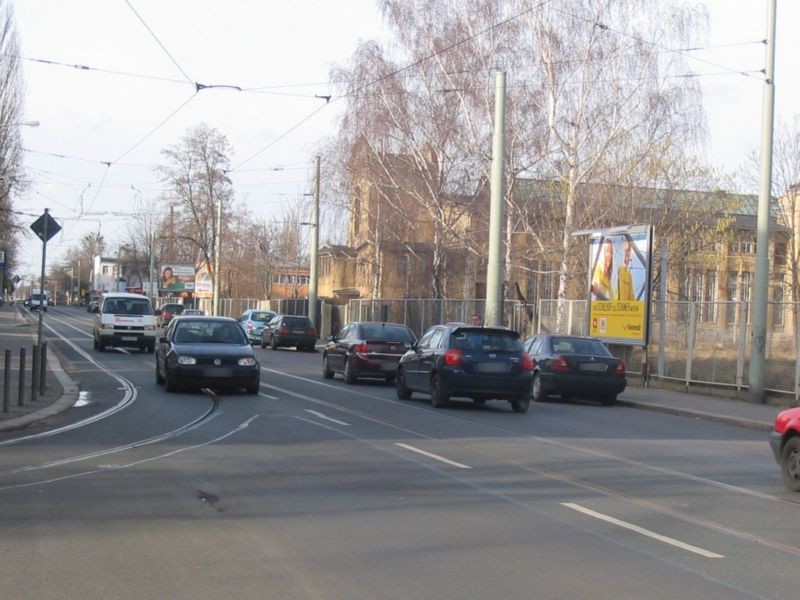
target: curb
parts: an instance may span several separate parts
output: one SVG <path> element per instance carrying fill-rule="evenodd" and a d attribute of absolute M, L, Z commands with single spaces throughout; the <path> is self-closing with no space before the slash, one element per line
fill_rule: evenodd
<path fill-rule="evenodd" d="M 35 423 L 63 412 L 72 407 L 78 399 L 80 389 L 78 385 L 64 370 L 57 355 L 58 353 L 55 349 L 48 346 L 47 360 L 49 369 L 55 376 L 62 388 L 62 394 L 56 401 L 45 407 L 22 416 L 0 422 L 0 432 L 25 428 Z M 23 312 L 23 316 L 27 321 L 27 316 Z"/>
<path fill-rule="evenodd" d="M 616 402 L 617 405 L 659 412 L 681 416 L 688 416 L 706 420 L 718 422 L 750 429 L 769 432 L 773 430 L 773 424 L 765 422 L 715 413 L 696 410 L 654 403 L 620 399 L 618 398 Z"/>

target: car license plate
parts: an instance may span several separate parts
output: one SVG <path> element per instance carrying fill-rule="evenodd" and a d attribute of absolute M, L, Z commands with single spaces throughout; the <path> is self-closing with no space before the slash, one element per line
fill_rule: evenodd
<path fill-rule="evenodd" d="M 397 366 L 396 364 L 392 363 L 381 363 L 380 368 L 381 372 L 382 371 L 392 372 L 396 370 Z"/>
<path fill-rule="evenodd" d="M 209 368 L 203 369 L 203 377 L 213 378 L 230 377 L 232 376 L 232 369 L 230 368 L 220 367 L 222 368 Z"/>
<path fill-rule="evenodd" d="M 604 363 L 581 363 L 578 367 L 580 371 L 591 372 L 606 372 L 608 366 Z"/>
<path fill-rule="evenodd" d="M 295 334 L 305 334 L 305 331 L 303 330 L 292 330 L 292 333 Z"/>
<path fill-rule="evenodd" d="M 122 336 L 121 339 L 121 341 L 137 341 L 138 338 L 134 336 Z"/>
<path fill-rule="evenodd" d="M 499 373 L 508 371 L 508 366 L 506 363 L 498 362 L 494 362 L 490 363 L 477 363 L 477 369 L 479 372 L 490 373 Z"/>

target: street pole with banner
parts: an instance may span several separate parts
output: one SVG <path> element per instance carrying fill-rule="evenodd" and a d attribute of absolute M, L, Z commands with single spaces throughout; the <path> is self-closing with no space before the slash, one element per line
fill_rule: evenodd
<path fill-rule="evenodd" d="M 0 249 L 0 303 L 5 302 L 5 251 Z"/>
<path fill-rule="evenodd" d="M 40 299 L 38 319 L 37 342 L 38 347 L 41 348 L 42 340 L 43 318 L 43 314 L 45 306 L 45 285 L 46 247 L 47 241 L 57 234 L 61 230 L 61 226 L 50 216 L 48 208 L 45 208 L 44 212 L 30 227 L 42 241 L 42 255 L 40 285 Z"/>

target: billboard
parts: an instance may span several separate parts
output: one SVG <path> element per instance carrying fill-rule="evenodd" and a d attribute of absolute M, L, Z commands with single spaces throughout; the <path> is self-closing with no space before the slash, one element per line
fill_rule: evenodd
<path fill-rule="evenodd" d="M 650 296 L 652 268 L 652 227 L 647 224 L 596 231 L 592 233 L 589 242 L 589 335 L 608 342 L 647 346 L 649 334 Z"/>
<path fill-rule="evenodd" d="M 195 283 L 195 271 L 194 267 L 190 265 L 174 264 L 169 263 L 160 265 L 159 270 L 159 289 L 164 292 L 190 292 L 194 291 Z"/>
<path fill-rule="evenodd" d="M 197 266 L 195 277 L 195 298 L 211 298 L 213 295 L 213 282 L 211 274 L 206 264 L 202 262 Z"/>

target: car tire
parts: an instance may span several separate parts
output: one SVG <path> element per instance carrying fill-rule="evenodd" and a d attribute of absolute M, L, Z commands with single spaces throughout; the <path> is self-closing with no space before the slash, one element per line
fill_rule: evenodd
<path fill-rule="evenodd" d="M 473 398 L 472 401 L 475 405 L 480 406 L 486 405 L 485 404 L 487 400 L 484 398 Z"/>
<path fill-rule="evenodd" d="M 311 353 L 315 353 L 316 352 L 316 348 L 314 344 L 310 344 L 306 349 L 307 351 Z"/>
<path fill-rule="evenodd" d="M 155 376 L 155 380 L 157 385 L 162 385 L 166 382 L 165 381 L 164 377 L 161 375 L 157 364 L 156 363 Z"/>
<path fill-rule="evenodd" d="M 97 350 L 100 352 L 105 352 L 106 347 L 105 343 L 101 340 L 98 340 Z"/>
<path fill-rule="evenodd" d="M 357 379 L 350 365 L 350 361 L 346 360 L 344 368 L 344 374 L 343 372 L 344 379 L 346 383 L 351 384 L 356 383 Z"/>
<path fill-rule="evenodd" d="M 169 370 L 165 365 L 165 371 L 164 375 L 165 383 L 165 391 L 168 393 L 173 393 L 177 391 L 177 386 L 173 378 L 170 374 Z"/>
<path fill-rule="evenodd" d="M 385 375 L 384 379 L 387 384 L 392 384 L 394 383 L 396 378 L 396 374 L 392 373 L 388 373 L 390 374 Z"/>
<path fill-rule="evenodd" d="M 246 393 L 249 395 L 255 395 L 259 393 L 260 387 L 260 379 L 253 384 L 246 387 Z"/>
<path fill-rule="evenodd" d="M 263 336 L 262 335 L 260 342 L 260 347 L 263 349 L 265 349 L 267 345 Z"/>
<path fill-rule="evenodd" d="M 274 336 L 272 336 L 270 340 L 270 348 L 273 350 L 277 350 L 278 347 L 276 342 L 274 338 Z"/>
<path fill-rule="evenodd" d="M 786 486 L 790 491 L 800 492 L 800 436 L 794 436 L 786 441 L 781 452 L 781 470 L 783 479 Z"/>
<path fill-rule="evenodd" d="M 449 405 L 449 395 L 443 392 L 440 380 L 438 374 L 434 374 L 431 379 L 430 387 L 431 399 L 431 403 L 433 407 L 438 409 L 445 408 Z"/>
<path fill-rule="evenodd" d="M 323 356 L 322 365 L 322 374 L 325 379 L 334 379 L 334 372 L 330 368 L 328 362 L 328 358 L 327 354 Z"/>
<path fill-rule="evenodd" d="M 561 400 L 566 402 L 571 401 L 574 397 L 574 396 L 573 392 L 569 391 L 562 391 L 561 393 L 560 391 L 560 396 Z"/>
<path fill-rule="evenodd" d="M 610 406 L 615 404 L 617 398 L 617 394 L 613 393 L 608 393 L 610 394 L 605 394 L 600 397 L 600 401 L 603 406 Z"/>
<path fill-rule="evenodd" d="M 153 354 L 155 349 L 155 346 L 153 345 L 151 345 L 147 347 L 147 352 L 151 354 Z"/>
<path fill-rule="evenodd" d="M 532 386 L 532 397 L 535 402 L 545 402 L 548 396 L 543 387 L 541 378 L 539 374 L 535 374 L 533 379 Z"/>
<path fill-rule="evenodd" d="M 530 403 L 530 397 L 523 395 L 510 401 L 513 412 L 518 413 L 524 413 L 528 410 Z"/>
<path fill-rule="evenodd" d="M 412 396 L 412 392 L 408 389 L 403 372 L 399 370 L 395 381 L 397 398 L 401 400 L 409 400 Z"/>
<path fill-rule="evenodd" d="M 93 348 L 96 350 L 100 349 L 99 348 L 98 340 L 97 338 L 93 336 Z"/>

